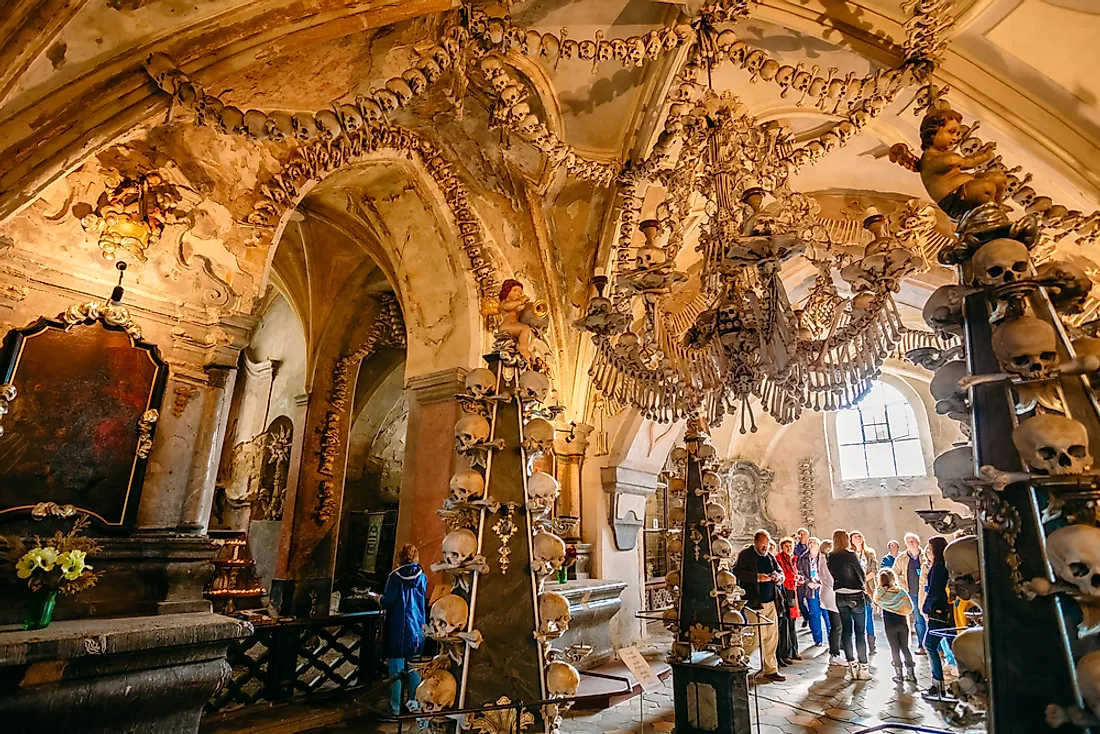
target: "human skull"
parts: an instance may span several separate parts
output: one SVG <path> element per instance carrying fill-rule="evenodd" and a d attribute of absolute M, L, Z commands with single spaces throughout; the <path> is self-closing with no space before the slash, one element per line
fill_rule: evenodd
<path fill-rule="evenodd" d="M 672 533 L 667 533 L 666 545 L 668 552 L 673 555 L 678 555 L 682 550 L 682 541 L 678 532 L 674 534 Z"/>
<path fill-rule="evenodd" d="M 318 133 L 317 123 L 312 115 L 305 113 L 295 113 L 292 117 L 292 124 L 295 137 L 300 140 L 306 141 L 314 139 Z"/>
<path fill-rule="evenodd" d="M 364 124 L 364 119 L 356 106 L 352 104 L 343 104 L 336 109 L 342 128 L 348 132 L 354 132 L 362 128 Z"/>
<path fill-rule="evenodd" d="M 552 424 L 541 418 L 535 418 L 525 424 L 523 428 L 523 433 L 525 440 L 533 441 L 543 447 L 550 447 L 554 439 L 555 430 Z"/>
<path fill-rule="evenodd" d="M 267 115 L 266 128 L 267 137 L 273 140 L 280 141 L 294 136 L 294 125 L 292 116 L 290 113 L 282 111 L 274 111 Z"/>
<path fill-rule="evenodd" d="M 536 371 L 528 369 L 522 372 L 519 377 L 518 384 L 518 390 L 521 400 L 526 401 L 534 401 L 540 403 L 544 402 L 549 393 L 550 387 L 550 382 L 546 375 Z"/>
<path fill-rule="evenodd" d="M 977 281 L 985 286 L 995 287 L 1020 280 L 1029 274 L 1030 258 L 1026 245 L 1016 240 L 1001 238 L 992 240 L 978 249 L 972 260 L 973 272 Z"/>
<path fill-rule="evenodd" d="M 1023 316 L 1003 323 L 993 330 L 992 339 L 993 351 L 1004 369 L 1027 379 L 1041 379 L 1050 377 L 1059 363 L 1056 335 L 1053 327 L 1043 320 L 1029 316 Z"/>
<path fill-rule="evenodd" d="M 473 531 L 467 528 L 462 528 L 449 532 L 442 541 L 443 562 L 453 567 L 458 566 L 472 559 L 477 551 L 477 539 Z"/>
<path fill-rule="evenodd" d="M 952 541 L 946 548 L 944 552 L 944 559 L 953 581 L 955 581 L 954 593 L 964 599 L 969 599 L 971 590 L 976 589 L 981 580 L 981 568 L 978 547 L 978 540 L 976 536 L 970 535 Z"/>
<path fill-rule="evenodd" d="M 722 622 L 728 625 L 742 625 L 746 624 L 746 618 L 744 613 L 736 609 L 726 609 L 722 615 Z"/>
<path fill-rule="evenodd" d="M 702 474 L 702 487 L 704 491 L 711 492 L 715 492 L 721 490 L 721 484 L 720 479 L 717 473 L 712 471 L 704 471 Z"/>
<path fill-rule="evenodd" d="M 385 87 L 396 98 L 398 107 L 403 107 L 412 99 L 414 95 L 413 91 L 407 82 L 401 78 L 396 77 L 390 79 L 386 82 Z"/>
<path fill-rule="evenodd" d="M 454 474 L 449 482 L 450 495 L 456 502 L 466 502 L 481 498 L 485 490 L 485 481 L 483 476 L 479 471 L 472 469 L 465 469 Z"/>
<path fill-rule="evenodd" d="M 534 499 L 546 502 L 552 502 L 559 492 L 559 485 L 557 480 L 551 475 L 545 472 L 537 471 L 532 474 L 527 483 L 528 494 Z"/>
<path fill-rule="evenodd" d="M 561 661 L 552 661 L 546 668 L 546 680 L 547 690 L 551 698 L 570 698 L 576 696 L 580 681 L 580 676 L 575 667 L 568 663 Z"/>
<path fill-rule="evenodd" d="M 439 64 L 434 58 L 428 57 L 424 57 L 419 60 L 419 69 L 424 75 L 429 84 L 436 81 L 442 73 L 442 69 Z"/>
<path fill-rule="evenodd" d="M 973 490 L 968 480 L 975 479 L 975 465 L 971 446 L 960 446 L 948 450 L 938 455 L 933 464 L 933 472 L 937 480 L 942 493 L 945 498 L 960 501 L 971 499 L 973 495 Z"/>
<path fill-rule="evenodd" d="M 712 553 L 719 558 L 726 559 L 732 558 L 734 554 L 732 544 L 727 540 L 723 538 L 719 538 L 712 541 L 711 546 Z"/>
<path fill-rule="evenodd" d="M 1084 655 L 1077 663 L 1075 669 L 1079 689 L 1090 711 L 1096 716 L 1100 717 L 1100 650 L 1096 650 Z"/>
<path fill-rule="evenodd" d="M 717 587 L 720 591 L 731 592 L 737 588 L 737 581 L 734 574 L 727 570 L 720 570 L 716 575 L 716 581 Z"/>
<path fill-rule="evenodd" d="M 1100 528 L 1082 524 L 1073 524 L 1056 529 L 1047 538 L 1047 553 L 1054 573 L 1061 580 L 1078 588 L 1082 595 L 1096 598 L 1100 597 Z"/>
<path fill-rule="evenodd" d="M 548 575 L 552 571 L 556 572 L 562 569 L 565 560 L 566 546 L 563 540 L 556 535 L 545 531 L 539 531 L 533 536 L 532 543 L 533 555 L 543 575 Z"/>
<path fill-rule="evenodd" d="M 386 112 L 394 112 L 400 105 L 400 101 L 397 95 L 388 89 L 381 89 L 373 92 L 372 96 L 380 109 Z"/>
<path fill-rule="evenodd" d="M 465 384 L 467 392 L 478 398 L 484 398 L 495 394 L 497 383 L 497 377 L 492 371 L 486 368 L 476 368 L 469 373 L 465 380 Z"/>
<path fill-rule="evenodd" d="M 716 449 L 711 444 L 703 444 L 698 447 L 696 454 L 699 459 L 706 461 L 714 458 L 718 455 Z"/>
<path fill-rule="evenodd" d="M 540 48 L 540 53 L 543 58 L 552 63 L 556 61 L 559 55 L 561 44 L 558 38 L 550 33 L 547 33 L 542 36 Z"/>
<path fill-rule="evenodd" d="M 252 109 L 245 112 L 243 122 L 249 137 L 255 140 L 263 140 L 268 138 L 268 118 L 266 114 L 259 110 Z"/>
<path fill-rule="evenodd" d="M 242 134 L 247 131 L 247 127 L 244 123 L 244 114 L 239 108 L 232 106 L 225 106 L 220 111 L 216 125 L 217 129 L 224 134 Z"/>
<path fill-rule="evenodd" d="M 420 69 L 415 68 L 411 68 L 402 73 L 402 78 L 407 85 L 413 95 L 417 95 L 424 91 L 428 84 L 428 79 Z"/>
<path fill-rule="evenodd" d="M 1036 473 L 1055 475 L 1070 475 L 1083 473 L 1092 467 L 1093 460 L 1089 452 L 1087 428 L 1079 422 L 1065 416 L 1050 414 L 1038 414 L 1020 423 L 1013 432 L 1013 442 L 1021 456 Z"/>
<path fill-rule="evenodd" d="M 667 588 L 674 589 L 679 588 L 681 583 L 681 575 L 679 570 L 674 569 L 667 572 L 664 577 Z"/>
<path fill-rule="evenodd" d="M 484 444 L 489 440 L 490 426 L 486 418 L 479 415 L 466 414 L 457 421 L 455 428 L 455 435 L 458 449 L 460 452 L 471 449 L 478 444 Z"/>
<path fill-rule="evenodd" d="M 669 455 L 671 460 L 676 464 L 682 466 L 688 460 L 688 454 L 687 449 L 681 446 L 674 447 Z"/>
<path fill-rule="evenodd" d="M 932 395 L 936 400 L 936 411 L 940 414 L 963 413 L 967 412 L 967 395 L 965 391 L 960 391 L 958 385 L 959 381 L 968 375 L 967 364 L 961 360 L 955 360 L 946 363 L 937 369 L 930 383 L 929 388 Z"/>
<path fill-rule="evenodd" d="M 445 670 L 439 670 L 424 679 L 416 689 L 415 696 L 420 712 L 427 714 L 437 713 L 453 705 L 457 691 L 457 683 L 452 674 Z"/>
<path fill-rule="evenodd" d="M 707 518 L 711 523 L 720 524 L 725 522 L 726 518 L 726 510 L 724 506 L 717 502 L 708 502 L 705 506 L 705 514 Z"/>
<path fill-rule="evenodd" d="M 382 116 L 382 109 L 374 99 L 363 97 L 357 97 L 356 101 L 356 105 L 363 117 L 368 122 L 375 122 L 381 120 Z"/>
<path fill-rule="evenodd" d="M 927 325 L 940 336 L 949 335 L 962 336 L 964 323 L 962 308 L 966 287 L 955 285 L 946 285 L 940 287 L 932 293 L 922 310 L 922 315 Z"/>
<path fill-rule="evenodd" d="M 461 597 L 454 594 L 448 593 L 438 598 L 431 606 L 428 628 L 430 637 L 436 640 L 447 637 L 466 624 L 469 614 L 469 607 L 467 601 Z"/>
<path fill-rule="evenodd" d="M 957 635 L 952 643 L 952 649 L 955 655 L 959 668 L 959 672 L 963 674 L 970 672 L 977 674 L 983 680 L 988 680 L 988 671 L 985 654 L 984 631 L 983 627 L 972 627 L 961 632 Z"/>
<path fill-rule="evenodd" d="M 334 140 L 343 134 L 343 130 L 339 117 L 334 111 L 328 110 L 323 110 L 316 113 L 315 120 L 317 129 L 321 137 L 326 140 Z"/>
<path fill-rule="evenodd" d="M 538 602 L 540 629 L 543 634 L 560 633 L 567 630 L 571 617 L 568 599 L 560 593 L 552 592 L 543 592 L 538 595 Z"/>

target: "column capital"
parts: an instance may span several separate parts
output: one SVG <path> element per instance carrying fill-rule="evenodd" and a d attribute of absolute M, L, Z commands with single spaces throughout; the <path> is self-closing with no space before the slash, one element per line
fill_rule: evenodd
<path fill-rule="evenodd" d="M 588 437 L 595 428 L 591 425 L 580 423 L 571 427 L 567 425 L 556 427 L 555 454 L 559 459 L 574 460 L 580 460 L 585 456 L 588 446 Z M 569 437 L 570 429 L 572 430 L 573 436 Z"/>
<path fill-rule="evenodd" d="M 464 379 L 469 371 L 463 368 L 448 368 L 440 371 L 413 376 L 406 379 L 405 388 L 409 402 L 415 402 L 421 405 L 438 402 L 453 400 L 455 395 L 464 391 L 465 387 Z"/>

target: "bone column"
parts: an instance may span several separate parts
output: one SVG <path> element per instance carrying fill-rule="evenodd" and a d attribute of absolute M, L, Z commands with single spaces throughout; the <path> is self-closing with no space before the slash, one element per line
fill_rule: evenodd
<path fill-rule="evenodd" d="M 560 492 L 557 504 L 557 515 L 578 518 L 576 526 L 563 536 L 565 540 L 576 541 L 581 539 L 582 509 L 582 468 L 588 445 L 588 437 L 594 427 L 586 424 L 578 424 L 573 427 L 571 437 L 569 427 L 558 428 L 556 432 L 557 438 L 555 442 L 556 473 L 560 488 Z"/>

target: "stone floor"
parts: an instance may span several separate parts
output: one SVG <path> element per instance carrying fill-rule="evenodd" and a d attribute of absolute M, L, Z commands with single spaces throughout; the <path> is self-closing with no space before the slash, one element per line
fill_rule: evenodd
<path fill-rule="evenodd" d="M 807 646 L 810 641 L 803 632 L 803 661 L 781 670 L 787 678 L 786 682 L 749 687 L 754 734 L 849 733 L 888 722 L 916 724 L 936 730 L 956 732 L 985 732 L 982 727 L 968 729 L 949 725 L 919 694 L 919 689 L 911 684 L 901 685 L 893 682 L 889 653 L 883 640 L 878 653 L 871 661 L 873 680 L 864 682 L 852 682 L 843 677 L 828 676 L 827 648 Z M 674 731 L 671 675 L 662 687 L 599 712 L 575 712 L 568 714 L 561 734 L 660 734 Z M 363 734 L 395 734 L 398 730 L 396 724 L 374 721 L 368 716 L 333 725 L 309 730 L 313 732 L 359 732 Z M 920 689 L 927 688 L 930 678 L 927 657 L 917 657 Z M 668 650 L 667 640 L 651 637 L 642 652 L 649 655 Z M 899 734 L 903 730 L 885 729 L 882 734 Z M 405 725 L 404 732 L 416 732 L 415 728 Z M 754 656 L 753 668 L 758 669 L 758 656 Z"/>

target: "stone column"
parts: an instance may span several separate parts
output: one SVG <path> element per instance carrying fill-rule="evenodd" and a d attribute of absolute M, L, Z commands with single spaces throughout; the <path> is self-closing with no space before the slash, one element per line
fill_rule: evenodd
<path fill-rule="evenodd" d="M 214 500 L 216 477 L 227 426 L 229 406 L 237 371 L 223 368 L 208 369 L 210 387 L 202 403 L 202 424 L 192 463 L 179 531 L 187 533 L 206 534 Z"/>
<path fill-rule="evenodd" d="M 409 406 L 409 413 L 396 537 L 397 546 L 407 543 L 417 544 L 424 568 L 441 556 L 441 544 L 447 527 L 437 513 L 449 492 L 449 481 L 456 468 L 457 455 L 455 451 L 454 426 L 461 415 L 461 409 L 454 396 L 464 390 L 465 369 L 452 368 L 409 378 L 406 382 L 406 395 Z"/>
<path fill-rule="evenodd" d="M 572 437 L 567 429 L 561 428 L 556 432 L 555 449 L 557 476 L 560 492 L 557 504 L 557 515 L 579 518 L 576 526 L 563 537 L 570 542 L 580 541 L 582 534 L 582 469 L 588 445 L 588 437 L 594 427 L 586 424 L 578 424 L 572 427 Z"/>
<path fill-rule="evenodd" d="M 242 357 L 242 367 L 238 378 L 242 383 L 240 387 L 240 401 L 230 449 L 240 443 L 245 442 L 266 430 L 266 422 L 276 364 L 270 361 L 252 362 L 245 353 Z"/>

